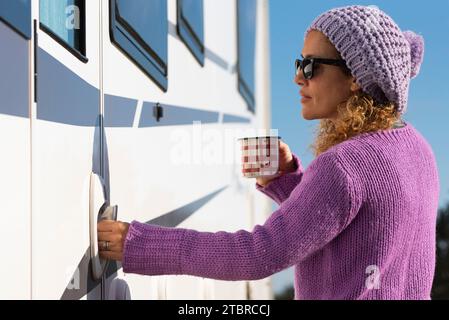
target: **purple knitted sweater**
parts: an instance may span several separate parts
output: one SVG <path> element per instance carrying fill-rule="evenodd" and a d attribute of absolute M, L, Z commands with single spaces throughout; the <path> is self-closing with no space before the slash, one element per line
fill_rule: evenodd
<path fill-rule="evenodd" d="M 305 171 L 295 155 L 298 171 L 281 176 L 264 188 L 257 188 L 278 203 L 279 207 L 263 225 L 256 225 L 251 232 L 242 230 L 234 232 L 201 232 L 179 228 L 170 228 L 132 222 L 125 242 L 123 262 L 124 272 L 149 275 L 180 274 L 227 280 L 252 280 L 264 278 L 291 266 L 295 266 L 295 299 L 430 299 L 435 264 L 436 220 L 439 190 L 438 174 L 433 153 L 429 145 L 417 130 L 408 123 L 405 127 L 371 133 L 364 133 L 338 144 L 315 158 Z"/>

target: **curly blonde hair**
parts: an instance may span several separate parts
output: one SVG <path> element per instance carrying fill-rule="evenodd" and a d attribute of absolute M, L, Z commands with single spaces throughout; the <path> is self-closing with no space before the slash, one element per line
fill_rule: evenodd
<path fill-rule="evenodd" d="M 394 103 L 390 102 L 385 104 L 376 104 L 373 98 L 364 92 L 358 91 L 349 98 L 346 102 L 342 103 L 337 106 L 338 115 L 337 119 L 324 119 L 320 121 L 314 143 L 311 147 L 316 157 L 333 146 L 350 138 L 362 133 L 380 130 L 390 129 L 400 118 L 400 114 L 397 110 Z"/>

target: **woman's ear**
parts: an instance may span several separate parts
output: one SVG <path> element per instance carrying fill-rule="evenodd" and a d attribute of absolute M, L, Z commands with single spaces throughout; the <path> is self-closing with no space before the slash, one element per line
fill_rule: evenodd
<path fill-rule="evenodd" d="M 350 90 L 354 92 L 355 92 L 361 89 L 361 88 L 357 83 L 355 78 L 353 76 L 352 80 Z"/>

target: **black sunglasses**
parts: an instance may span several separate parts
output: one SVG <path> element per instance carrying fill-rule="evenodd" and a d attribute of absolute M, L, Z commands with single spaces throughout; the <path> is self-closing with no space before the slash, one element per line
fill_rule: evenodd
<path fill-rule="evenodd" d="M 302 71 L 305 79 L 309 80 L 312 79 L 314 73 L 315 65 L 316 64 L 324 64 L 337 66 L 342 67 L 345 69 L 345 73 L 348 70 L 345 61 L 341 59 L 333 59 L 313 58 L 304 58 L 303 60 L 297 59 L 295 61 L 295 73 L 296 77 L 299 73 L 301 69 Z"/>

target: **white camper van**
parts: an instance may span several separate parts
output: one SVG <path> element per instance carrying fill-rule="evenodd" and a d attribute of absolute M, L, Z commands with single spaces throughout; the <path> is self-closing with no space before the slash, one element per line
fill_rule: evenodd
<path fill-rule="evenodd" d="M 96 222 L 104 216 L 125 221 L 137 221 L 208 231 L 250 229 L 264 221 L 271 212 L 271 201 L 255 190 L 254 181 L 242 177 L 238 163 L 232 157 L 237 141 L 226 139 L 238 130 L 269 128 L 270 118 L 268 0 L 1 0 L 0 5 L 0 198 L 2 257 L 0 299 L 272 299 L 270 280 L 227 282 L 188 276 L 142 276 L 123 273 L 120 263 L 100 261 L 96 251 Z"/>

